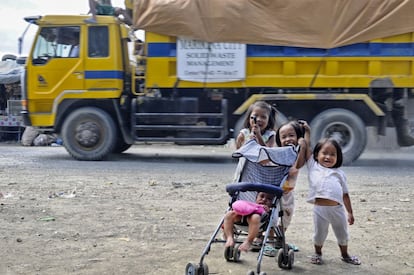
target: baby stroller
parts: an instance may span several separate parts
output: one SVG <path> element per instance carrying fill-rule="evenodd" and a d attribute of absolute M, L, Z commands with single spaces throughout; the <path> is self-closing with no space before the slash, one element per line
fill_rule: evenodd
<path fill-rule="evenodd" d="M 266 220 L 262 220 L 261 233 L 264 233 L 263 240 L 259 251 L 256 272 L 261 275 L 267 274 L 261 271 L 261 262 L 264 255 L 265 245 L 274 244 L 276 240 L 268 238 L 272 229 L 275 234 L 275 238 L 281 241 L 282 247 L 277 251 L 276 259 L 279 267 L 285 269 L 291 269 L 294 261 L 294 251 L 286 244 L 285 239 L 283 228 L 283 215 L 281 199 L 283 191 L 280 187 L 282 183 L 286 180 L 290 167 L 295 163 L 297 157 L 297 153 L 294 147 L 284 147 L 270 148 L 258 145 L 253 139 L 232 154 L 234 158 L 242 158 L 243 166 L 238 182 L 226 185 L 226 190 L 230 196 L 229 205 L 227 211 L 231 210 L 234 202 L 241 199 L 251 201 L 255 201 L 257 192 L 264 192 L 274 195 L 271 208 L 267 214 Z M 216 237 L 222 228 L 224 221 L 224 215 L 202 253 L 199 264 L 187 263 L 185 275 L 206 275 L 209 273 L 207 264 L 203 262 L 205 257 L 208 254 L 213 243 L 225 243 L 225 240 Z M 235 225 L 233 230 L 235 242 L 235 246 L 225 248 L 224 256 L 227 261 L 239 262 L 240 258 L 240 252 L 238 248 L 247 234 L 248 226 Z M 247 274 L 256 275 L 255 271 L 249 270 Z"/>

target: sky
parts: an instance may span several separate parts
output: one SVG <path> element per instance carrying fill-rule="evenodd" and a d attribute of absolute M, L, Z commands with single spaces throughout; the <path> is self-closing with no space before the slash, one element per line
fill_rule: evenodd
<path fill-rule="evenodd" d="M 1 0 L 0 7 L 0 58 L 4 54 L 18 54 L 18 39 L 24 32 L 28 24 L 23 18 L 29 16 L 52 14 L 86 14 L 89 10 L 88 0 L 71 0 L 67 1 L 61 0 Z M 32 25 L 25 36 L 23 47 L 23 54 L 27 56 L 35 29 Z M 114 7 L 124 7 L 124 0 L 111 0 Z"/>

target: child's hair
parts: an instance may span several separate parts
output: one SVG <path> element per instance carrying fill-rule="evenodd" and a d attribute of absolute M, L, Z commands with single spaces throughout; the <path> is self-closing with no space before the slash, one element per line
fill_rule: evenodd
<path fill-rule="evenodd" d="M 277 111 L 276 110 L 273 106 L 264 101 L 257 101 L 251 105 L 248 109 L 246 118 L 244 124 L 244 128 L 250 128 L 250 120 L 251 114 L 254 108 L 258 107 L 267 110 L 269 115 L 269 119 L 268 124 L 266 128 L 266 130 L 271 129 L 272 131 L 275 127 Z"/>
<path fill-rule="evenodd" d="M 302 137 L 303 139 L 304 135 L 304 131 L 302 126 L 298 121 L 294 120 L 295 121 L 289 121 L 283 124 L 277 129 L 275 137 L 278 147 L 280 147 L 282 146 L 280 138 L 280 130 L 283 126 L 290 125 L 294 130 L 296 134 L 298 139 Z"/>
<path fill-rule="evenodd" d="M 328 143 L 332 144 L 335 148 L 337 152 L 337 159 L 336 163 L 331 167 L 333 168 L 337 168 L 341 166 L 342 166 L 343 161 L 343 157 L 342 150 L 339 144 L 335 139 L 331 138 L 325 138 L 321 140 L 315 145 L 315 146 L 313 150 L 313 157 L 316 162 L 317 162 L 317 157 L 319 152 L 323 145 L 327 144 Z"/>

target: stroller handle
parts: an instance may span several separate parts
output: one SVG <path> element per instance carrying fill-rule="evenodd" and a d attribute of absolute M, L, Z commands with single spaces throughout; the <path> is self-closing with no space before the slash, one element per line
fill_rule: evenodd
<path fill-rule="evenodd" d="M 257 183 L 237 182 L 239 183 L 234 183 L 226 185 L 226 191 L 231 195 L 233 195 L 238 192 L 254 191 L 259 192 L 263 192 L 274 195 L 279 198 L 283 195 L 283 191 L 280 187 L 273 185 L 269 184 Z"/>

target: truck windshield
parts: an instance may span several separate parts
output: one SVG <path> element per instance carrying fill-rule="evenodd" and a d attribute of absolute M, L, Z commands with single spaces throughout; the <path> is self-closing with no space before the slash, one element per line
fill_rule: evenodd
<path fill-rule="evenodd" d="M 55 58 L 75 58 L 79 57 L 79 50 L 80 26 L 74 26 L 70 27 L 66 26 L 64 27 L 44 27 L 41 29 L 37 38 L 33 53 L 33 64 L 43 64 L 47 63 L 50 59 Z"/>

